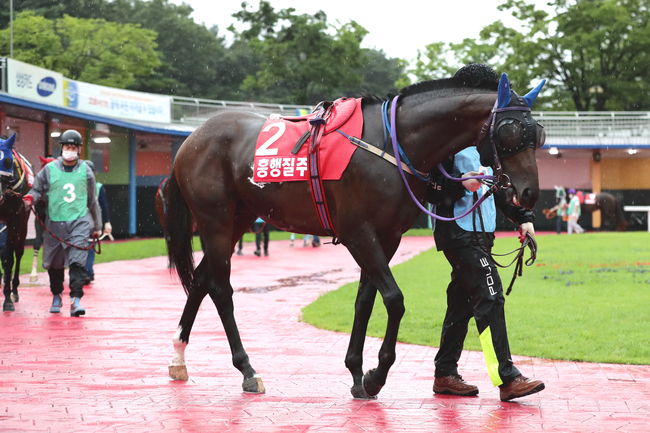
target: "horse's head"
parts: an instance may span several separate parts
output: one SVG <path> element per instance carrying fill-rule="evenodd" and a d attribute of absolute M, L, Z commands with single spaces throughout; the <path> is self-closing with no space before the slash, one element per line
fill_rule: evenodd
<path fill-rule="evenodd" d="M 485 130 L 485 136 L 479 141 L 478 148 L 481 158 L 482 165 L 487 166 L 502 167 L 503 171 L 510 179 L 511 187 L 506 190 L 506 198 L 516 205 L 530 209 L 534 206 L 539 196 L 538 172 L 535 156 L 535 150 L 544 144 L 545 136 L 544 128 L 533 118 L 530 110 L 539 92 L 544 85 L 545 79 L 523 97 L 512 91 L 506 74 L 502 74 L 498 87 L 496 103 Z"/>
<path fill-rule="evenodd" d="M 7 139 L 0 138 L 0 194 L 4 194 L 4 193 L 14 174 L 14 166 L 13 149 L 15 142 L 16 135 L 15 133 Z"/>

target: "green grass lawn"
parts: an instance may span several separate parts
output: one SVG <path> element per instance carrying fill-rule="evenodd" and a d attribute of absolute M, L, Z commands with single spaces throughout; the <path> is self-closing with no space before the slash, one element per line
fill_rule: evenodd
<path fill-rule="evenodd" d="M 557 359 L 640 364 L 650 364 L 650 233 L 630 232 L 626 233 L 596 233 L 584 235 L 538 235 L 539 250 L 536 264 L 525 268 L 523 277 L 518 278 L 512 293 L 506 299 L 506 312 L 510 345 L 514 354 Z M 399 341 L 437 346 L 446 304 L 445 291 L 449 280 L 450 268 L 443 255 L 433 249 L 393 268 L 394 275 L 405 296 L 406 311 L 400 330 Z M 324 295 L 303 310 L 303 320 L 320 328 L 350 332 L 357 284 L 352 283 Z M 367 334 L 380 337 L 384 334 L 386 317 L 384 308 L 378 296 Z M 473 319 L 464 348 L 472 350 L 481 350 Z M 515 241 L 511 238 L 497 240 L 494 252 L 510 252 Z M 505 285 L 511 280 L 512 267 L 499 272 Z"/>

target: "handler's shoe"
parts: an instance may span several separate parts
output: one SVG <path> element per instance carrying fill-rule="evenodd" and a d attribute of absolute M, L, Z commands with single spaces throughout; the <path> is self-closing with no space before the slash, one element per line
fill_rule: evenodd
<path fill-rule="evenodd" d="M 60 313 L 61 311 L 62 303 L 62 299 L 60 295 L 53 295 L 53 299 L 52 304 L 50 308 L 50 313 Z"/>
<path fill-rule="evenodd" d="M 85 310 L 80 304 L 80 298 L 71 298 L 70 313 L 72 317 L 78 317 L 82 315 L 85 315 Z"/>
<path fill-rule="evenodd" d="M 479 391 L 477 387 L 464 381 L 460 375 L 449 375 L 451 376 L 437 377 L 435 378 L 433 388 L 434 393 L 439 394 L 445 394 L 461 396 L 473 396 L 477 395 Z"/>
<path fill-rule="evenodd" d="M 512 381 L 507 384 L 501 385 L 499 386 L 500 390 L 500 397 L 501 401 L 507 401 L 539 392 L 545 388 L 544 382 L 537 380 L 532 380 L 521 375 L 515 377 Z"/>

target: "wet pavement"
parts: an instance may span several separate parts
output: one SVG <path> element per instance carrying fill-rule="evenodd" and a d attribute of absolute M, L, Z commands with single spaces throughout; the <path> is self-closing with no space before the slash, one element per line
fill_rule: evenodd
<path fill-rule="evenodd" d="M 186 353 L 189 382 L 172 382 L 167 375 L 167 366 L 172 356 L 172 339 L 186 298 L 176 279 L 170 276 L 164 257 L 96 265 L 96 281 L 86 292 L 83 302 L 88 316 L 71 319 L 65 305 L 63 315 L 49 314 L 50 297 L 46 274 L 40 274 L 40 284 L 30 288 L 24 275 L 20 302 L 13 313 L 3 313 L 0 352 L 0 432 L 281 432 L 646 432 L 650 431 L 650 366 L 619 365 L 557 361 L 515 356 L 515 362 L 528 376 L 545 380 L 546 391 L 504 404 L 488 378 L 481 352 L 464 352 L 460 365 L 465 379 L 481 388 L 478 397 L 437 396 L 432 394 L 434 348 L 399 343 L 396 362 L 377 401 L 352 400 L 349 390 L 352 380 L 344 364 L 348 335 L 320 330 L 300 321 L 300 309 L 327 291 L 358 278 L 358 268 L 343 246 L 324 245 L 320 248 L 303 248 L 300 240 L 291 248 L 288 241 L 272 241 L 270 257 L 254 257 L 252 244 L 245 244 L 245 255 L 232 257 L 235 311 L 244 344 L 255 368 L 262 377 L 267 391 L 264 395 L 242 394 L 240 373 L 232 366 L 229 350 L 216 310 L 208 298 L 201 306 Z M 392 265 L 432 247 L 431 238 L 404 238 Z M 368 337 L 364 354 L 366 370 L 375 366 L 380 340 Z"/>

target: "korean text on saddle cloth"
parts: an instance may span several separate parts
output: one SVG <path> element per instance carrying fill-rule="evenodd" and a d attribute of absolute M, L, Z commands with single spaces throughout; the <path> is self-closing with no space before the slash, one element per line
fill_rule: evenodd
<path fill-rule="evenodd" d="M 309 173 L 307 160 L 311 139 L 307 140 L 301 147 L 297 154 L 292 154 L 291 151 L 299 139 L 310 127 L 308 120 L 294 121 L 270 118 L 265 122 L 257 139 L 254 161 L 254 172 L 253 181 L 261 182 L 305 181 L 309 179 Z M 351 136 L 360 137 L 363 126 L 363 118 L 360 99 L 347 99 L 334 106 L 332 113 L 325 126 L 325 131 L 319 145 L 320 172 L 323 180 L 339 180 L 348 164 L 356 146 L 348 141 L 345 137 L 336 131 L 337 128 Z"/>

